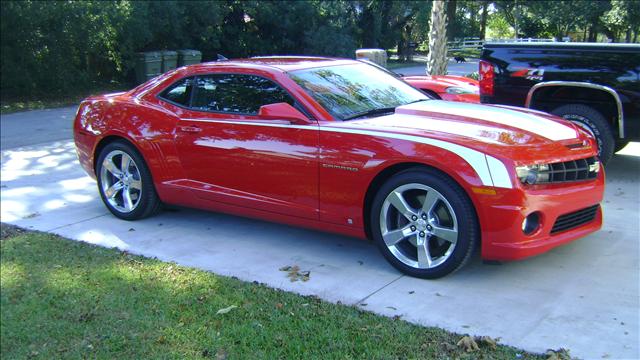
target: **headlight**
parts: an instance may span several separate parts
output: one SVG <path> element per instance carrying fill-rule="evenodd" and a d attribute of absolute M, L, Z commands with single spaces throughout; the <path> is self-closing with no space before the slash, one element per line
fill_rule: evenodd
<path fill-rule="evenodd" d="M 463 94 L 477 94 L 478 92 L 479 91 L 471 88 L 459 87 L 449 87 L 445 89 L 445 92 L 449 94 L 454 94 L 458 95 Z"/>
<path fill-rule="evenodd" d="M 550 174 L 549 171 L 550 168 L 548 164 L 538 164 L 540 165 L 520 166 L 516 166 L 516 174 L 522 183 L 529 184 L 534 184 L 542 182 L 548 182 Z"/>

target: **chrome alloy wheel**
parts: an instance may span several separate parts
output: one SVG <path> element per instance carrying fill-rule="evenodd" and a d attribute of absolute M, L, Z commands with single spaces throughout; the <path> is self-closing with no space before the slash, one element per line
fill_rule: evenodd
<path fill-rule="evenodd" d="M 113 208 L 122 213 L 129 213 L 135 209 L 140 202 L 142 193 L 142 184 L 140 172 L 134 160 L 126 153 L 120 150 L 112 150 L 104 159 L 102 163 L 100 176 L 101 178 L 101 189 L 106 200 Z"/>
<path fill-rule="evenodd" d="M 401 262 L 416 269 L 429 269 L 437 267 L 446 261 L 452 254 L 458 239 L 458 224 L 456 215 L 451 205 L 444 196 L 431 187 L 418 183 L 410 183 L 398 187 L 389 193 L 385 199 L 380 212 L 380 228 L 383 240 L 390 252 Z"/>

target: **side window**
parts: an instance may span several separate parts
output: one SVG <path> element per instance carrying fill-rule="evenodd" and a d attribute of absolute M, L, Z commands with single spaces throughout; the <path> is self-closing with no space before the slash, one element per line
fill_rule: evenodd
<path fill-rule="evenodd" d="M 235 74 L 210 74 L 212 75 L 199 76 L 196 81 L 196 88 L 193 100 L 192 107 L 197 110 L 220 112 L 227 112 L 253 115 L 257 114 L 261 106 L 276 103 L 284 102 L 294 105 L 294 101 L 286 91 L 272 81 L 258 76 Z"/>
<path fill-rule="evenodd" d="M 175 83 L 161 93 L 160 97 L 170 102 L 185 106 L 188 106 L 190 101 L 193 86 L 194 78 L 185 78 Z"/>

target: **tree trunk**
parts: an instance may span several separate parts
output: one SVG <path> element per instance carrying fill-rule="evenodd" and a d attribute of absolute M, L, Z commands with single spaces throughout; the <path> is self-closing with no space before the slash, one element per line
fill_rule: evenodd
<path fill-rule="evenodd" d="M 484 40 L 486 35 L 486 29 L 488 10 L 488 4 L 489 4 L 487 0 L 485 0 L 484 2 L 483 0 L 482 11 L 480 29 L 480 36 L 481 40 Z"/>
<path fill-rule="evenodd" d="M 595 42 L 597 39 L 597 33 L 595 24 L 592 24 L 589 29 L 589 34 L 588 41 L 591 42 Z"/>
<path fill-rule="evenodd" d="M 457 7 L 457 0 L 448 0 L 446 3 L 447 7 L 446 8 L 447 24 L 446 28 L 449 40 L 454 40 L 454 34 L 453 27 L 455 27 L 456 23 L 455 19 Z M 442 0 L 435 0 L 434 3 L 439 1 L 445 2 Z"/>
<path fill-rule="evenodd" d="M 447 50 L 447 15 L 444 1 L 435 0 L 432 5 L 430 20 L 429 41 L 429 52 L 427 58 L 427 66 L 426 70 L 428 75 L 442 75 L 446 74 L 447 62 L 446 54 Z"/>
<path fill-rule="evenodd" d="M 632 42 L 631 41 L 631 28 L 628 28 L 626 32 L 625 42 L 628 43 Z"/>

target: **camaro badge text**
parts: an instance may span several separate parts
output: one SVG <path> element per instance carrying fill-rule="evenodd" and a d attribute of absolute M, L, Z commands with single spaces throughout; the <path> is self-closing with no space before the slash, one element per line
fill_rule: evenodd
<path fill-rule="evenodd" d="M 323 163 L 322 165 L 324 168 L 328 168 L 344 170 L 355 172 L 359 171 L 359 169 L 357 168 L 344 166 L 331 164 L 327 164 Z"/>

